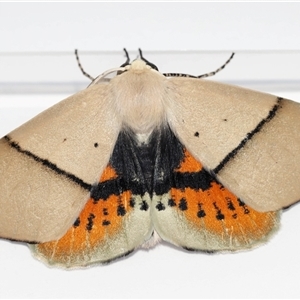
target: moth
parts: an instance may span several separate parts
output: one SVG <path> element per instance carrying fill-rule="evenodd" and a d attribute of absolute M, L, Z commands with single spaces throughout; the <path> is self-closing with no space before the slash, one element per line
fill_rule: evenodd
<path fill-rule="evenodd" d="M 36 257 L 52 265 L 69 268 L 109 262 L 130 253 L 139 247 L 155 245 L 160 239 L 185 249 L 211 252 L 218 251 L 234 251 L 251 248 L 265 242 L 278 230 L 282 209 L 298 201 L 300 196 L 300 104 L 268 94 L 206 80 L 201 78 L 214 73 L 196 77 L 182 74 L 161 74 L 155 65 L 146 60 L 140 51 L 139 58 L 131 62 L 127 53 L 127 60 L 122 66 L 108 71 L 94 79 L 88 87 L 48 109 L 2 138 L 0 142 L 0 238 L 27 242 Z"/>

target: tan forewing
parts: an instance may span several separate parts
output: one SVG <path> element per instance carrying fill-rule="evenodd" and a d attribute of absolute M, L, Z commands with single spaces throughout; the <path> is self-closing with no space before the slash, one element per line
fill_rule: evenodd
<path fill-rule="evenodd" d="M 89 189 L 93 183 L 97 182 L 103 170 L 107 164 L 120 128 L 120 123 L 117 117 L 109 91 L 109 84 L 97 84 L 68 98 L 40 114 L 25 124 L 21 126 L 0 140 L 0 206 L 0 237 L 27 241 L 44 242 L 61 237 L 73 223 L 89 196 Z"/>
<path fill-rule="evenodd" d="M 205 168 L 215 173 L 220 182 L 249 205 L 259 211 L 277 210 L 298 201 L 300 197 L 300 163 L 300 104 L 270 95 L 238 87 L 197 79 L 175 78 L 170 80 L 169 88 L 173 90 L 175 99 L 170 104 L 168 119 L 171 126 L 182 142 L 198 160 L 202 162 Z"/>

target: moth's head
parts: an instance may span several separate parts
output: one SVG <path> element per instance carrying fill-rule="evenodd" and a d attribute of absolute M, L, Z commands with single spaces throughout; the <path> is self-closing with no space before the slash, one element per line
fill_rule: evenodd
<path fill-rule="evenodd" d="M 123 74 L 129 71 L 133 73 L 140 74 L 150 70 L 157 71 L 158 74 L 158 69 L 156 65 L 150 62 L 143 57 L 142 52 L 139 48 L 139 54 L 138 58 L 137 58 L 131 62 L 130 61 L 129 55 L 126 49 L 124 49 L 126 57 L 127 58 L 125 62 L 121 66 L 117 68 L 111 69 L 107 71 L 95 78 L 91 84 L 92 85 L 105 82 L 109 82 L 111 79 L 115 77 Z"/>
<path fill-rule="evenodd" d="M 157 66 L 146 59 L 144 57 L 142 53 L 141 49 L 137 49 L 139 50 L 139 55 L 137 59 L 130 63 L 130 58 L 128 53 L 126 49 L 124 48 L 126 59 L 125 63 L 122 64 L 121 67 L 127 67 L 133 70 L 137 70 L 140 68 L 152 69 L 158 71 L 158 70 Z"/>
<path fill-rule="evenodd" d="M 132 62 L 132 63 L 125 66 L 126 71 L 130 70 L 137 73 L 143 72 L 143 71 L 152 69 L 151 66 L 147 65 L 146 62 L 140 59 L 137 59 Z"/>

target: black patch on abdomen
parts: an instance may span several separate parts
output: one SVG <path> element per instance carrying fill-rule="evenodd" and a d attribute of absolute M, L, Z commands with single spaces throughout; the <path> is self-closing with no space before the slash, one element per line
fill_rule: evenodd
<path fill-rule="evenodd" d="M 163 194 L 169 191 L 172 184 L 171 179 L 172 172 L 180 163 L 184 156 L 183 147 L 176 137 L 168 127 L 163 127 L 152 132 L 146 143 L 139 143 L 137 136 L 131 130 L 123 130 L 120 132 L 111 157 L 109 163 L 119 176 L 115 179 L 102 182 L 92 188 L 92 198 L 96 199 L 107 199 L 109 195 L 114 194 L 118 195 L 125 191 L 130 190 L 132 194 L 143 195 L 147 192 L 151 195 L 155 192 L 157 194 Z"/>
<path fill-rule="evenodd" d="M 206 190 L 210 188 L 211 184 L 215 180 L 208 172 L 203 169 L 198 172 L 186 172 L 184 173 L 175 171 L 180 165 L 184 158 L 184 154 L 185 148 L 177 138 L 168 126 L 154 130 L 145 144 L 139 142 L 135 133 L 129 130 L 124 130 L 120 132 L 109 163 L 119 176 L 117 178 L 98 183 L 92 190 L 91 196 L 96 202 L 100 199 L 107 199 L 111 194 L 120 195 L 122 192 L 130 190 L 133 195 L 143 195 L 147 192 L 152 196 L 153 194 L 162 195 L 169 192 L 171 188 L 182 189 L 189 187 L 198 190 Z"/>

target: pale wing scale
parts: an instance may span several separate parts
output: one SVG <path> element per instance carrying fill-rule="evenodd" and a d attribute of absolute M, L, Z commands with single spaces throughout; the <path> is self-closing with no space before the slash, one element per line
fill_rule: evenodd
<path fill-rule="evenodd" d="M 295 202 L 300 199 L 300 186 L 299 182 L 300 174 L 300 105 L 295 102 L 281 99 L 271 95 L 210 81 L 196 79 L 174 78 L 170 80 L 170 87 L 174 92 L 174 101 L 170 102 L 168 121 L 182 142 L 203 165 L 209 170 L 216 173 L 218 180 L 250 206 L 259 211 L 267 211 L 278 210 Z"/>
<path fill-rule="evenodd" d="M 28 241 L 43 242 L 60 238 L 70 227 L 80 212 L 88 198 L 91 185 L 98 181 L 102 171 L 106 166 L 118 135 L 120 128 L 120 123 L 115 113 L 114 104 L 111 100 L 108 84 L 99 84 L 90 87 L 70 97 L 45 111 L 12 132 L 0 141 L 0 206 L 5 209 L 0 209 L 0 237 Z"/>

